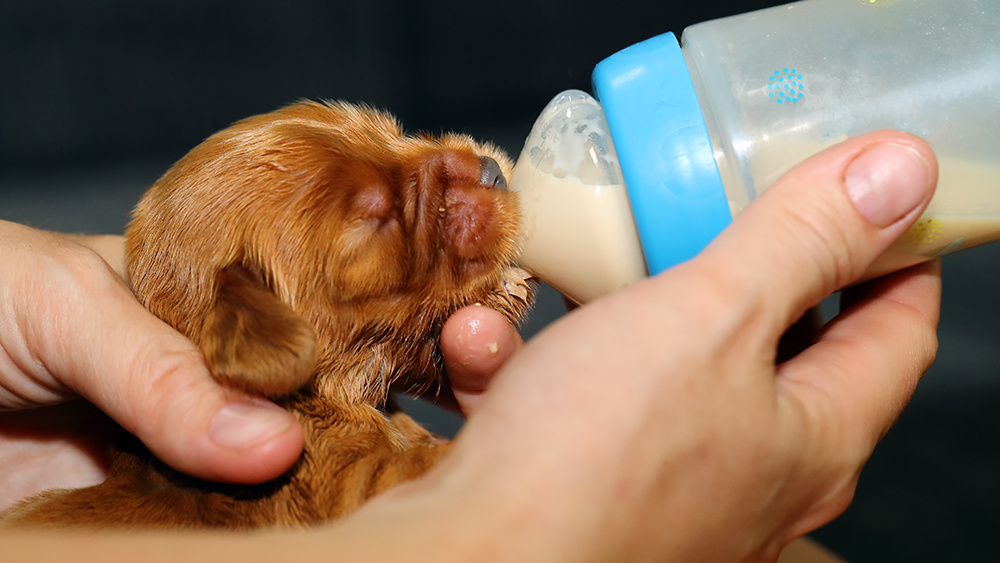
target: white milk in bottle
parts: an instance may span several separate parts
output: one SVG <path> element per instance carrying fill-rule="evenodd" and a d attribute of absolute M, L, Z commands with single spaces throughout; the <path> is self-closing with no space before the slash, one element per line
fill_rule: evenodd
<path fill-rule="evenodd" d="M 687 27 L 679 42 L 671 32 L 633 45 L 598 63 L 593 76 L 596 99 L 576 90 L 559 95 L 542 113 L 526 143 L 509 184 L 520 193 L 524 221 L 520 265 L 580 303 L 592 300 L 693 257 L 781 174 L 813 154 L 844 139 L 879 129 L 903 130 L 926 139 L 939 158 L 938 188 L 924 215 L 868 272 L 869 277 L 1000 238 L 1000 2 L 993 0 L 899 0 L 884 2 L 807 0 Z"/>

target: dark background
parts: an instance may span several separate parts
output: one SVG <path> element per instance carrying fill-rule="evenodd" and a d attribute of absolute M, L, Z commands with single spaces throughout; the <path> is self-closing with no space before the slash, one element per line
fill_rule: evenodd
<path fill-rule="evenodd" d="M 302 0 L 221 2 L 180 0 L 164 3 L 105 0 L 0 0 L 0 217 L 51 229 L 87 232 L 121 232 L 134 201 L 172 162 L 213 131 L 247 115 L 268 111 L 300 98 L 328 98 L 367 102 L 394 111 L 410 129 L 436 132 L 456 130 L 498 143 L 516 155 L 536 115 L 554 94 L 568 88 L 589 89 L 590 70 L 600 59 L 636 41 L 708 19 L 781 3 L 760 1 L 604 1 L 413 2 L 382 0 L 307 2 Z M 1000 311 L 1000 245 L 967 251 L 946 260 L 940 357 L 861 477 L 856 501 L 843 516 L 813 536 L 852 561 L 998 561 L 1000 522 L 1000 328 L 995 318 Z M 546 292 L 525 333 L 529 335 L 562 311 L 558 298 Z M 443 432 L 455 431 L 457 421 L 434 414 L 428 423 Z"/>

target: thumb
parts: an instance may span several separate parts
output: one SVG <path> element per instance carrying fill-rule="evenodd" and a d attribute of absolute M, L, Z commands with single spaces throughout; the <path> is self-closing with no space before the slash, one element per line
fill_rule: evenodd
<path fill-rule="evenodd" d="M 47 262 L 20 285 L 20 302 L 25 304 L 17 321 L 24 339 L 19 364 L 30 380 L 49 391 L 67 387 L 99 406 L 127 430 L 138 436 L 157 457 L 180 471 L 209 480 L 248 483 L 259 482 L 279 476 L 295 462 L 303 447 L 302 429 L 293 417 L 277 405 L 223 388 L 214 381 L 199 352 L 190 341 L 145 310 L 103 260 L 91 251 L 79 247 L 59 249 L 34 260 Z"/>
<path fill-rule="evenodd" d="M 830 294 L 858 280 L 872 264 L 917 218 L 931 199 L 937 177 L 936 159 L 930 147 L 920 138 L 894 131 L 880 131 L 847 140 L 816 155 L 789 171 L 747 208 L 743 214 L 706 249 L 705 255 L 727 261 L 726 269 L 740 280 L 766 280 L 767 284 L 754 288 L 761 299 L 762 309 L 772 313 L 773 334 L 780 334 L 808 309 Z M 758 273 L 764 264 L 770 274 L 763 278 Z"/>

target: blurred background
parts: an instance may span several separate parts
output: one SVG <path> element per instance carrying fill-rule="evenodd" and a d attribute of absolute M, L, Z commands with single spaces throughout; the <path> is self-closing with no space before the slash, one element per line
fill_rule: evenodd
<path fill-rule="evenodd" d="M 164 3 L 115 0 L 0 0 L 0 218 L 60 231 L 120 234 L 136 199 L 171 163 L 209 134 L 244 116 L 265 112 L 301 98 L 358 100 L 393 111 L 411 131 L 460 131 L 498 144 L 516 156 L 538 112 L 559 90 L 589 87 L 591 69 L 599 60 L 632 43 L 700 21 L 783 3 L 758 0 L 699 2 L 652 0 L 510 0 L 502 2 L 364 0 L 355 2 L 294 0 L 221 2 L 181 0 Z M 945 289 L 939 358 L 903 415 L 885 439 L 861 477 L 856 500 L 843 516 L 815 533 L 813 537 L 850 561 L 1000 561 L 996 538 L 1000 522 L 1000 386 L 1000 244 L 961 253 L 945 260 Z M 565 310 L 557 294 L 546 290 L 524 332 L 528 337 Z M 442 433 L 455 433 L 461 420 L 428 410 L 428 424 Z"/>

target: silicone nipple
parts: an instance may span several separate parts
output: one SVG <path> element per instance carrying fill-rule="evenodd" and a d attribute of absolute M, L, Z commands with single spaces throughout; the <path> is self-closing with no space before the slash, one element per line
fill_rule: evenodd
<path fill-rule="evenodd" d="M 610 185 L 622 183 L 620 170 L 603 111 L 599 103 L 587 93 L 579 90 L 568 90 L 557 95 L 542 111 L 526 141 L 522 157 L 526 155 L 533 166 L 542 172 L 559 177 L 574 176 L 586 185 Z"/>
<path fill-rule="evenodd" d="M 593 97 L 579 90 L 569 90 L 558 95 L 544 108 L 529 135 L 511 177 L 510 187 L 519 193 L 522 210 L 521 254 L 517 263 L 572 299 L 584 302 L 621 288 L 647 275 L 613 144 L 601 106 Z"/>

